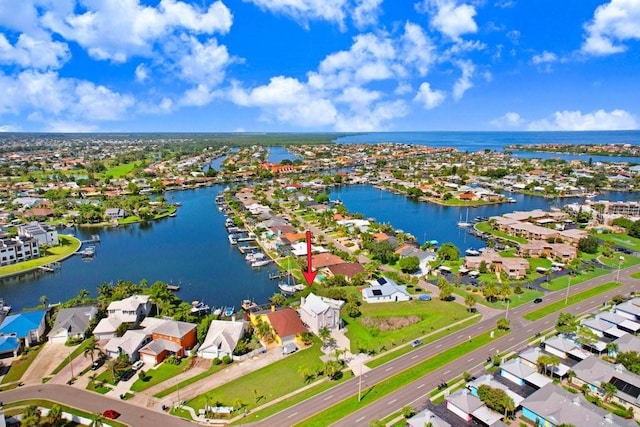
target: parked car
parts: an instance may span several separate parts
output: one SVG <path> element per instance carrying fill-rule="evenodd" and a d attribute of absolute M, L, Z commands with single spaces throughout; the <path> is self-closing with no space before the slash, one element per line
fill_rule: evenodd
<path fill-rule="evenodd" d="M 139 360 L 132 364 L 132 369 L 135 371 L 139 370 L 143 365 L 144 367 L 144 361 L 140 360 Z"/>
<path fill-rule="evenodd" d="M 130 369 L 124 372 L 120 375 L 120 381 L 126 381 L 133 377 L 135 371 Z"/>
<path fill-rule="evenodd" d="M 95 370 L 94 371 L 100 368 L 104 363 L 104 359 L 101 358 L 99 359 L 94 360 L 91 366 L 91 370 Z"/>
<path fill-rule="evenodd" d="M 419 346 L 423 344 L 423 341 L 419 339 L 415 339 L 417 340 L 412 341 L 411 346 L 414 348 Z"/>
<path fill-rule="evenodd" d="M 111 419 L 115 419 L 119 417 L 121 414 L 118 412 L 112 409 L 107 409 L 101 414 L 106 418 Z"/>
<path fill-rule="evenodd" d="M 287 344 L 283 346 L 283 354 L 286 355 L 296 352 L 298 349 L 298 347 L 294 344 Z"/>

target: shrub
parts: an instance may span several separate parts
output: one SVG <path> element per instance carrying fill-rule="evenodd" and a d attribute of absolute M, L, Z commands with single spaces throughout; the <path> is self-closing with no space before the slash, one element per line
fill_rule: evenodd
<path fill-rule="evenodd" d="M 213 359 L 212 362 L 215 365 L 219 365 L 223 362 L 218 358 L 217 357 Z"/>
<path fill-rule="evenodd" d="M 232 363 L 232 359 L 229 355 L 225 355 L 222 359 L 222 362 L 227 365 L 231 363 Z"/>

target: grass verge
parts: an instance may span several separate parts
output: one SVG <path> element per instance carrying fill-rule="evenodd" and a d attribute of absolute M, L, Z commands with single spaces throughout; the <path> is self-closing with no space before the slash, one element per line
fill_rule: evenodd
<path fill-rule="evenodd" d="M 80 240 L 72 236 L 64 235 L 59 235 L 59 239 L 60 245 L 48 248 L 44 254 L 39 258 L 5 266 L 0 267 L 0 277 L 12 275 L 25 272 L 45 265 L 50 263 L 59 261 L 67 257 L 79 249 L 81 245 Z"/>
<path fill-rule="evenodd" d="M 566 305 L 564 300 L 561 300 L 541 308 L 528 313 L 523 316 L 525 319 L 533 321 L 538 320 L 544 317 L 562 309 L 568 306 L 590 298 L 620 286 L 620 283 L 610 282 L 587 290 L 570 296 L 568 297 Z"/>
<path fill-rule="evenodd" d="M 162 398 L 174 392 L 175 391 L 188 386 L 212 375 L 224 369 L 227 365 L 222 364 L 218 365 L 212 364 L 210 368 L 206 371 L 194 376 L 187 379 L 175 385 L 173 385 L 153 395 L 153 396 L 157 398 Z"/>
<path fill-rule="evenodd" d="M 131 391 L 140 392 L 170 379 L 183 372 L 191 362 L 189 358 L 184 358 L 176 365 L 164 362 L 154 369 L 150 369 L 146 371 L 145 380 L 138 378 L 131 387 Z"/>
<path fill-rule="evenodd" d="M 42 399 L 32 400 L 16 401 L 4 404 L 3 411 L 8 417 L 22 413 L 22 409 L 30 405 L 35 405 L 41 408 L 51 409 L 55 404 L 61 408 L 63 412 L 86 418 L 94 421 L 94 425 L 107 425 L 114 427 L 127 427 L 127 425 L 111 419 L 106 420 L 100 414 L 96 414 L 84 411 L 64 405 L 52 401 Z M 67 424 L 55 424 L 58 425 L 77 425 L 72 423 Z M 44 422 L 47 418 L 43 416 L 40 421 Z M 40 425 L 50 425 L 48 424 L 37 424 Z"/>
<path fill-rule="evenodd" d="M 80 355 L 84 353 L 85 349 L 92 345 L 95 340 L 93 336 L 84 341 L 74 349 L 71 352 L 69 356 L 64 358 L 64 359 L 51 373 L 52 376 L 57 374 L 73 360 Z"/>
<path fill-rule="evenodd" d="M 41 350 L 43 346 L 41 345 L 30 347 L 28 352 L 24 354 L 18 359 L 12 362 L 8 372 L 5 375 L 2 380 L 2 384 L 6 384 L 18 381 L 20 380 L 26 371 L 33 362 Z"/>
<path fill-rule="evenodd" d="M 444 352 L 434 356 L 402 372 L 368 388 L 364 391 L 359 402 L 357 395 L 352 396 L 335 405 L 328 408 L 296 425 L 308 427 L 329 425 L 370 404 L 396 390 L 472 351 L 483 346 L 500 337 L 505 335 L 506 332 L 494 331 L 495 337 L 491 339 L 491 330 L 479 335 Z"/>

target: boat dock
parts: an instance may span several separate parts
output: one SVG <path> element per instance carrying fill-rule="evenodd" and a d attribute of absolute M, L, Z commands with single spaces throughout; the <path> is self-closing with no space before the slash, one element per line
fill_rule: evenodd
<path fill-rule="evenodd" d="M 102 240 L 100 240 L 100 236 L 96 234 L 95 234 L 91 236 L 91 239 L 87 240 L 83 240 L 79 241 L 83 244 L 88 243 L 98 243 Z"/>
<path fill-rule="evenodd" d="M 38 267 L 39 270 L 49 272 L 55 272 L 55 270 L 60 268 L 61 267 L 61 263 L 59 262 L 51 262 L 53 263 L 46 264 Z"/>

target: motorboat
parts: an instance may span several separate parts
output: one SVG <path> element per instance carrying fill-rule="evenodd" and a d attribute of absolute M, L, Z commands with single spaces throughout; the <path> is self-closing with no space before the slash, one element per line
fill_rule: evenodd
<path fill-rule="evenodd" d="M 257 260 L 250 263 L 251 267 L 261 267 L 269 264 L 272 261 L 269 259 L 265 260 Z"/>

